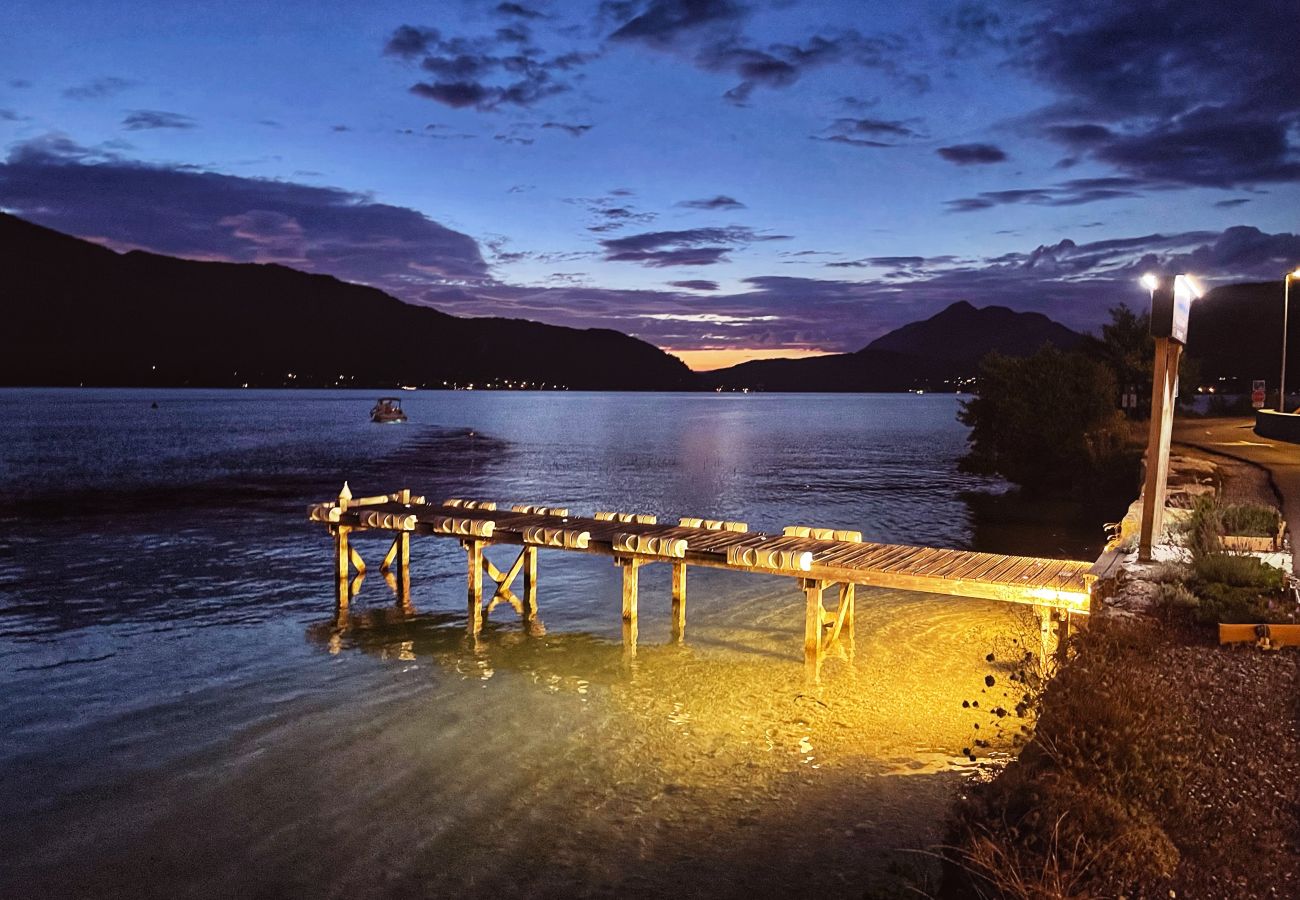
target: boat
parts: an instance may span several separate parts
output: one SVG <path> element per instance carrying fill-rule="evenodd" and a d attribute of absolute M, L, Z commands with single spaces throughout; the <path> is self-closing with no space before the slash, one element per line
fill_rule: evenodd
<path fill-rule="evenodd" d="M 402 409 L 400 399 L 395 397 L 381 397 L 371 411 L 371 421 L 377 423 L 397 423 L 406 422 L 408 418 Z"/>

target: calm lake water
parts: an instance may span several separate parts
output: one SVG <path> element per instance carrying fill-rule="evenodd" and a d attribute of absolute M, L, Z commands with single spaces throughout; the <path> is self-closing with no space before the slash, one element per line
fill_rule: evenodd
<path fill-rule="evenodd" d="M 983 682 L 1027 625 L 1019 607 L 860 587 L 854 656 L 829 660 L 820 686 L 803 681 L 803 598 L 794 580 L 692 568 L 686 644 L 671 645 L 667 567 L 643 571 L 639 654 L 628 659 L 621 645 L 618 572 L 606 558 L 542 551 L 539 569 L 540 636 L 527 634 L 508 607 L 497 607 L 477 647 L 464 634 L 465 556 L 453 540 L 412 541 L 412 613 L 402 613 L 378 573 L 367 578 L 346 622 L 334 621 L 330 537 L 304 518 L 307 503 L 332 498 L 346 478 L 358 497 L 408 486 L 432 498 L 459 497 L 742 520 L 761 531 L 796 523 L 861 529 L 867 539 L 970 547 L 976 528 L 959 492 L 987 484 L 955 473 L 967 430 L 955 421 L 958 399 L 941 395 L 670 395 L 419 392 L 404 395 L 407 426 L 371 426 L 372 395 L 353 392 L 0 390 L 0 841 L 0 895 L 105 897 L 654 896 L 860 895 L 926 859 L 907 852 L 935 843 L 944 809 L 968 773 L 961 751 L 981 737 L 994 755 L 1012 746 L 999 721 L 962 704 L 998 705 L 1004 692 Z M 353 542 L 375 564 L 388 542 L 361 534 Z"/>

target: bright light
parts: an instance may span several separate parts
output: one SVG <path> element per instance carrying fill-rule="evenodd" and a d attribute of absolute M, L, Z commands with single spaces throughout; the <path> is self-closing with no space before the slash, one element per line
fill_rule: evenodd
<path fill-rule="evenodd" d="M 1186 274 L 1178 276 L 1191 291 L 1194 299 L 1200 299 L 1204 294 L 1204 289 L 1193 276 Z"/>
<path fill-rule="evenodd" d="M 1149 290 L 1154 291 L 1158 289 L 1159 285 L 1159 279 L 1155 274 L 1147 273 L 1141 277 L 1141 284 Z"/>
<path fill-rule="evenodd" d="M 1300 278 L 1300 267 L 1297 267 L 1294 271 L 1287 274 L 1287 278 Z"/>

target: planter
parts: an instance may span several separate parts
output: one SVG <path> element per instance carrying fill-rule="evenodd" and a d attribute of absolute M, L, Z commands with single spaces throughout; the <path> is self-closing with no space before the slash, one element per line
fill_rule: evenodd
<path fill-rule="evenodd" d="M 1267 638 L 1270 647 L 1291 646 L 1300 646 L 1300 624 L 1219 624 L 1219 640 L 1221 644 L 1242 642 L 1257 643 Z"/>
<path fill-rule="evenodd" d="M 1272 536 L 1227 535 L 1221 538 L 1221 543 L 1224 550 L 1237 552 L 1260 553 L 1278 552 L 1282 549 L 1286 525 L 1285 521 L 1280 520 L 1277 532 Z"/>

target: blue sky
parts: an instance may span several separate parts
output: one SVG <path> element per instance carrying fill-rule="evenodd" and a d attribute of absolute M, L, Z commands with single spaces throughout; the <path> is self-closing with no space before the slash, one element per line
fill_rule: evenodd
<path fill-rule="evenodd" d="M 1300 260 L 1295 222 L 1300 179 L 1300 24 L 1285 2 L 985 2 L 913 3 L 675 0 L 310 4 L 40 3 L 11 0 L 0 16 L 0 209 L 113 246 L 213 259 L 276 262 L 364 283 L 461 315 L 505 315 L 634 333 L 705 367 L 745 358 L 848 350 L 958 300 L 1039 310 L 1077 329 L 1094 328 L 1114 302 L 1143 302 L 1134 275 L 1146 267 L 1189 269 L 1211 283 L 1274 278 Z"/>

